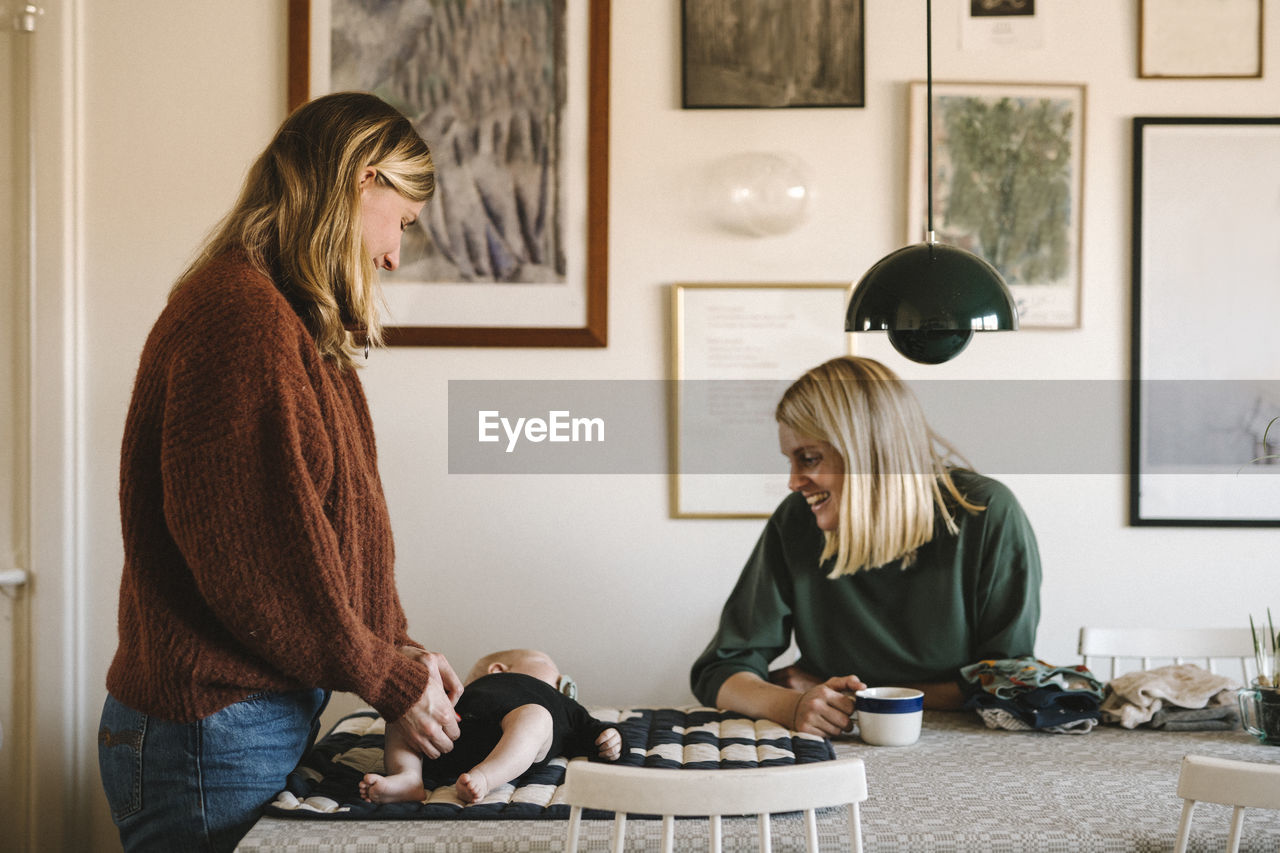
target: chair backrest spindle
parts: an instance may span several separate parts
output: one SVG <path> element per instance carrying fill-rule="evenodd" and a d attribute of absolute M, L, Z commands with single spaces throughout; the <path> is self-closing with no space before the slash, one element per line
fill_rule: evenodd
<path fill-rule="evenodd" d="M 1238 673 L 1241 684 L 1249 684 L 1253 659 L 1253 639 L 1249 628 L 1117 628 L 1084 626 L 1079 631 L 1078 651 L 1085 665 L 1094 668 L 1093 660 L 1105 659 L 1108 663 L 1108 680 L 1114 680 L 1121 672 L 1120 661 L 1125 660 L 1138 662 L 1142 670 L 1148 670 L 1159 664 L 1191 662 L 1215 672 L 1215 662 L 1233 663 L 1233 677 Z"/>

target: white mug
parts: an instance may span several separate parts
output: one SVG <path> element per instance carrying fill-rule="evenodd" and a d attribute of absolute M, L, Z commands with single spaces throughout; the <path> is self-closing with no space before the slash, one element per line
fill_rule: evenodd
<path fill-rule="evenodd" d="M 856 711 L 860 737 L 866 743 L 879 746 L 906 746 L 916 742 L 920 734 L 923 711 L 923 692 L 914 689 L 897 687 L 875 687 L 856 691 Z"/>

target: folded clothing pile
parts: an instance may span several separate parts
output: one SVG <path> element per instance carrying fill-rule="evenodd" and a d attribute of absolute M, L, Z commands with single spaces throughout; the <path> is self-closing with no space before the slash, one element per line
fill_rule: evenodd
<path fill-rule="evenodd" d="M 1136 671 L 1119 676 L 1107 685 L 1107 693 L 1101 707 L 1104 721 L 1131 729 L 1141 726 L 1171 730 L 1229 730 L 1239 727 L 1239 713 L 1235 696 L 1240 684 L 1229 677 L 1217 674 L 1195 664 L 1185 663 L 1165 666 L 1146 671 Z"/>
<path fill-rule="evenodd" d="M 1091 731 L 1101 717 L 1100 707 L 1104 696 L 1104 685 L 1083 665 L 1063 667 L 1054 666 L 1030 656 L 1016 658 L 985 660 L 961 668 L 961 686 L 966 696 L 965 708 L 975 709 L 988 727 L 1021 731 L 1035 730 L 1056 733 L 1081 734 Z"/>

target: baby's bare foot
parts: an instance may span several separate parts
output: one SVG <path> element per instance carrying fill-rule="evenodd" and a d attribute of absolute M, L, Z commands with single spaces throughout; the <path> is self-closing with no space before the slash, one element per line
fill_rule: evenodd
<path fill-rule="evenodd" d="M 416 773 L 405 773 L 388 776 L 370 773 L 366 774 L 358 786 L 360 796 L 367 801 L 378 803 L 409 802 L 426 800 L 426 792 L 421 780 Z"/>
<path fill-rule="evenodd" d="M 470 803 L 480 801 L 489 791 L 489 785 L 487 780 L 481 772 L 474 769 L 468 773 L 462 774 L 457 780 L 455 787 L 459 798 L 464 802 Z"/>

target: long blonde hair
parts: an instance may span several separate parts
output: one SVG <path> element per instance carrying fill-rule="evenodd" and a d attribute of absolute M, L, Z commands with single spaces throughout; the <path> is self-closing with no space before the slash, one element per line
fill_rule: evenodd
<path fill-rule="evenodd" d="M 381 344 L 382 331 L 377 294 L 377 270 L 362 238 L 359 182 L 364 169 L 373 168 L 378 180 L 413 202 L 427 202 L 435 191 L 435 170 L 427 144 L 403 115 L 373 94 L 346 92 L 323 96 L 301 106 L 288 117 L 248 173 L 239 198 L 175 286 L 175 291 L 214 257 L 233 250 L 243 251 L 254 268 L 271 278 L 299 312 L 323 356 L 348 366 L 357 347 L 351 332 L 362 332 L 369 344 Z"/>
<path fill-rule="evenodd" d="M 845 468 L 837 530 L 826 531 L 822 562 L 835 557 L 831 578 L 903 559 L 909 565 L 919 547 L 932 540 L 938 518 L 952 535 L 958 531 L 949 503 L 973 513 L 984 508 L 965 499 L 951 477 L 948 461 L 954 451 L 932 432 L 912 391 L 888 368 L 873 359 L 846 356 L 830 360 L 806 372 L 785 391 L 776 408 L 776 420 L 800 435 L 831 444 L 841 455 Z"/>

